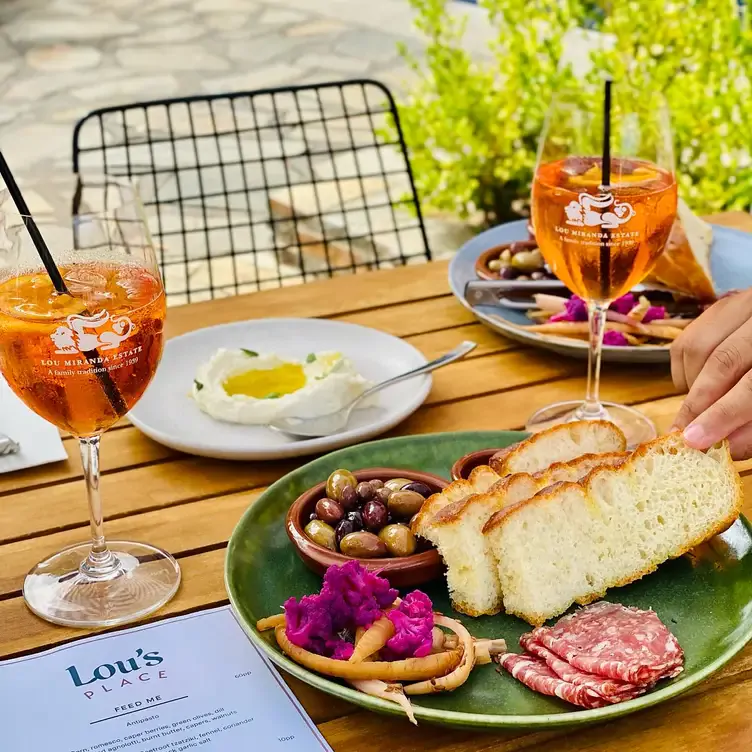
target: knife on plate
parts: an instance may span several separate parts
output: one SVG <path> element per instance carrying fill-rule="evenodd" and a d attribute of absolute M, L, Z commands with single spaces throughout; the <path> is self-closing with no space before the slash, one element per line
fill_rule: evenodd
<path fill-rule="evenodd" d="M 569 297 L 571 293 L 562 281 L 557 279 L 536 281 L 524 280 L 520 281 L 510 280 L 474 280 L 466 283 L 464 291 L 464 298 L 471 307 L 480 305 L 497 306 L 518 310 L 529 310 L 535 307 L 534 295 L 541 293 Z M 657 292 L 663 292 L 660 288 L 648 287 L 641 284 L 633 287 L 632 292 L 642 294 L 649 290 Z"/>

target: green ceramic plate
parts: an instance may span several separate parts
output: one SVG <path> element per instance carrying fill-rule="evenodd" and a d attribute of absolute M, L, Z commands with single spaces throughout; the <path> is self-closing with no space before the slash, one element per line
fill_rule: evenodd
<path fill-rule="evenodd" d="M 657 572 L 629 586 L 608 592 L 606 599 L 645 609 L 653 608 L 676 636 L 686 653 L 685 673 L 640 698 L 602 709 L 580 711 L 561 701 L 535 693 L 489 664 L 474 670 L 469 681 L 454 693 L 417 698 L 413 703 L 419 720 L 461 726 L 535 728 L 582 724 L 617 717 L 657 703 L 686 691 L 728 662 L 752 637 L 752 540 L 749 524 L 743 519 L 714 541 L 700 560 L 686 557 L 663 564 Z M 276 482 L 246 511 L 230 539 L 226 563 L 226 583 L 230 599 L 250 638 L 281 668 L 323 691 L 374 710 L 398 714 L 402 713 L 393 705 L 306 670 L 285 657 L 277 647 L 272 633 L 260 634 L 254 629 L 257 619 L 279 612 L 287 597 L 317 592 L 321 582 L 297 557 L 283 528 L 287 508 L 305 489 L 325 479 L 337 467 L 356 469 L 372 466 L 386 466 L 419 469 L 448 477 L 452 462 L 467 452 L 489 447 L 501 447 L 520 440 L 522 434 L 511 432 L 463 432 L 388 439 L 339 450 L 305 465 Z M 512 616 L 501 615 L 475 619 L 459 616 L 476 637 L 504 637 L 515 651 L 518 637 L 530 627 Z M 444 582 L 440 580 L 424 588 L 440 612 L 452 612 Z"/>

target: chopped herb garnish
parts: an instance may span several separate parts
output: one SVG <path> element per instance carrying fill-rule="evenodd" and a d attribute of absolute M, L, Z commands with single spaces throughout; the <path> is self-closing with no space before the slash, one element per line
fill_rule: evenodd
<path fill-rule="evenodd" d="M 306 363 L 313 363 L 316 359 L 316 355 L 315 353 L 311 353 L 307 355 L 306 359 Z"/>
<path fill-rule="evenodd" d="M 194 384 L 197 391 L 201 391 L 204 387 L 204 384 L 198 381 L 199 380 L 194 380 Z"/>
<path fill-rule="evenodd" d="M 258 357 L 259 354 L 257 352 L 244 348 L 240 348 L 247 356 L 252 357 Z"/>
<path fill-rule="evenodd" d="M 273 392 L 268 394 L 263 398 L 266 399 L 276 399 L 281 397 L 281 393 Z"/>

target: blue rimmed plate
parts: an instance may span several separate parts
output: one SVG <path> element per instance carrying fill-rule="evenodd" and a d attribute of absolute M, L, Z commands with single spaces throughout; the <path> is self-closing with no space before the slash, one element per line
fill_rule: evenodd
<path fill-rule="evenodd" d="M 464 296 L 465 284 L 476 279 L 475 262 L 484 251 L 501 244 L 528 239 L 527 219 L 504 224 L 488 230 L 478 235 L 464 245 L 451 261 L 449 269 L 449 281 L 452 292 L 464 306 L 471 310 L 480 321 L 492 329 L 520 342 L 554 351 L 562 355 L 587 358 L 588 344 L 583 341 L 525 331 L 524 327 L 531 324 L 524 311 L 514 310 L 498 306 L 470 306 Z M 752 234 L 730 228 L 713 225 L 713 243 L 711 253 L 711 269 L 714 282 L 719 293 L 752 286 Z M 669 362 L 669 346 L 610 347 L 605 346 L 603 360 L 617 362 L 644 363 Z"/>

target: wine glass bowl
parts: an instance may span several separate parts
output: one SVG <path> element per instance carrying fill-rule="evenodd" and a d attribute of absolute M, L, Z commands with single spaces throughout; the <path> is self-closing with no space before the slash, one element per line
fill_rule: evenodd
<path fill-rule="evenodd" d="M 5 343 L 0 350 L 0 367 L 11 389 L 33 410 L 60 428 L 80 437 L 96 435 L 112 426 L 135 404 L 152 378 L 161 355 L 163 322 L 165 317 L 165 298 L 159 277 L 153 270 L 133 262 L 81 260 L 61 266 L 60 270 L 71 295 L 58 294 L 44 270 L 37 270 L 0 281 L 0 327 Z M 106 373 L 107 384 L 101 380 Z"/>
<path fill-rule="evenodd" d="M 613 159 L 611 185 L 601 188 L 602 158 L 572 157 L 541 165 L 537 171 L 533 191 L 533 213 L 535 218 L 536 238 L 542 253 L 554 273 L 574 293 L 585 300 L 610 302 L 627 293 L 645 278 L 667 243 L 676 213 L 677 197 L 676 183 L 671 172 L 643 160 Z M 607 252 L 607 269 L 604 263 L 604 247 Z"/>
<path fill-rule="evenodd" d="M 0 370 L 13 390 L 33 411 L 79 439 L 90 510 L 91 542 L 73 546 L 40 562 L 25 578 L 23 593 L 30 610 L 49 621 L 75 627 L 113 626 L 153 612 L 173 596 L 180 582 L 180 569 L 171 554 L 149 544 L 120 541 L 108 545 L 103 534 L 103 516 L 99 488 L 99 447 L 101 434 L 116 423 L 138 401 L 154 375 L 161 356 L 166 305 L 164 291 L 152 243 L 135 186 L 122 180 L 102 177 L 108 204 L 96 210 L 89 207 L 74 217 L 71 233 L 49 219 L 0 211 Z M 54 282 L 43 266 L 27 231 L 36 223 L 46 237 L 60 278 Z"/>
<path fill-rule="evenodd" d="M 563 402 L 540 409 L 528 420 L 527 429 L 534 432 L 567 420 L 606 419 L 616 423 L 624 432 L 630 447 L 656 437 L 655 427 L 647 417 L 630 407 L 600 401 L 599 389 L 602 346 L 610 303 L 627 293 L 646 277 L 667 243 L 676 216 L 677 194 L 669 120 L 665 104 L 657 95 L 638 96 L 627 85 L 613 88 L 611 81 L 605 83 L 602 107 L 597 98 L 562 92 L 551 106 L 541 141 L 532 191 L 531 213 L 536 243 L 554 274 L 587 303 L 590 335 L 587 392 L 584 401 Z"/>

